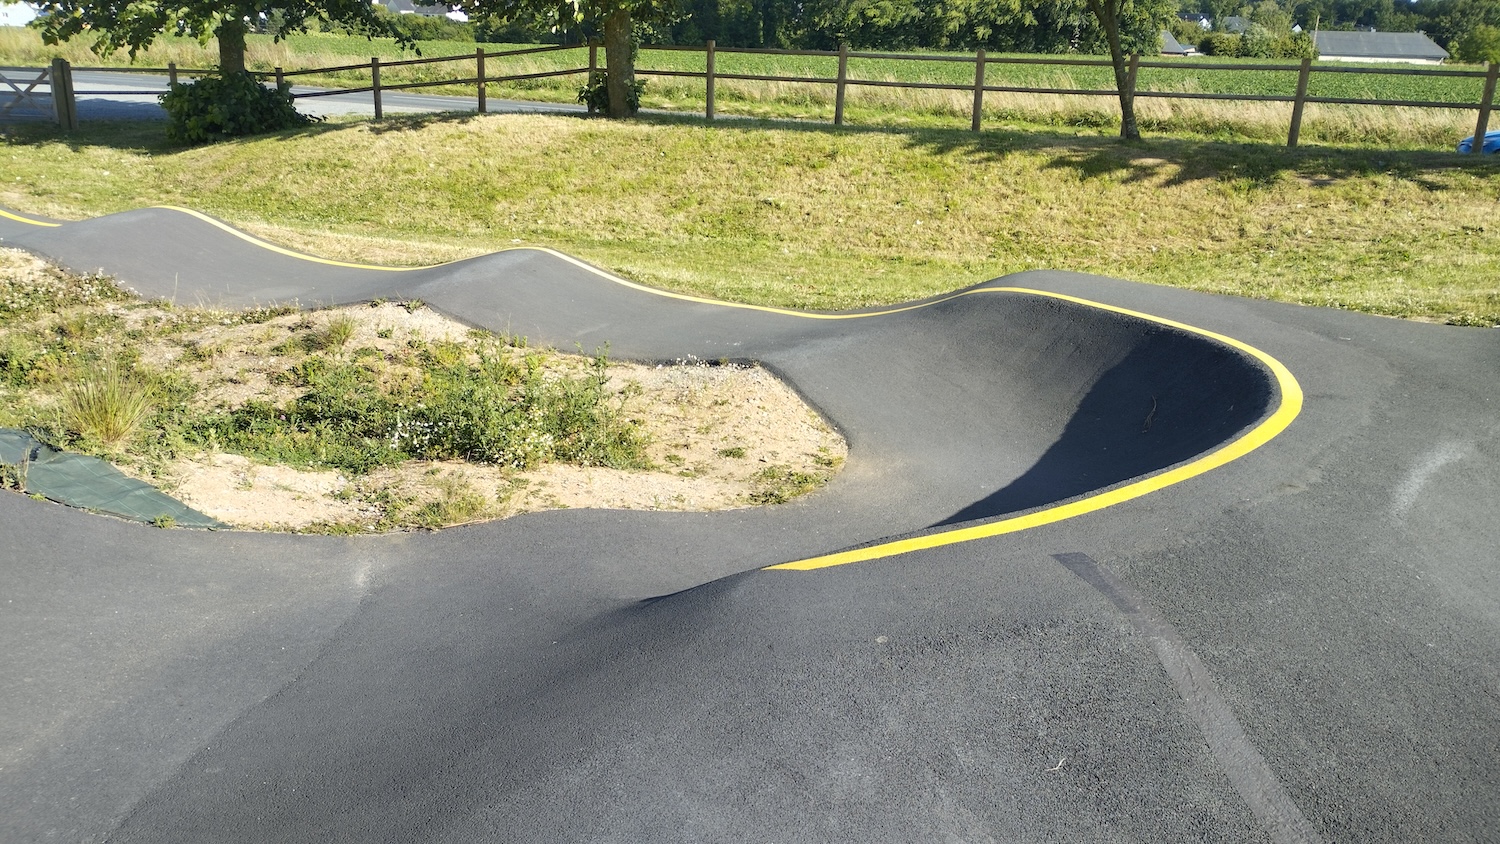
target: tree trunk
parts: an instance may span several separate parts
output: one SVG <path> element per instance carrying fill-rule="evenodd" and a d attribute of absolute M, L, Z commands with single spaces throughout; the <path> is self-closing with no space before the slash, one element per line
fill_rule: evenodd
<path fill-rule="evenodd" d="M 225 20 L 216 33 L 219 46 L 219 58 L 220 74 L 226 76 L 235 73 L 243 73 L 245 69 L 246 34 L 247 27 L 243 19 Z"/>
<path fill-rule="evenodd" d="M 766 47 L 779 47 L 780 11 L 777 4 L 780 0 L 759 0 L 760 31 L 759 46 Z"/>
<path fill-rule="evenodd" d="M 625 118 L 635 115 L 635 108 L 629 103 L 629 95 L 634 83 L 634 74 L 632 50 L 631 15 L 627 8 L 619 8 L 609 14 L 604 21 L 604 44 L 606 52 L 608 107 L 608 116 L 612 118 Z"/>
<path fill-rule="evenodd" d="M 1122 117 L 1120 135 L 1125 140 L 1140 140 L 1140 135 L 1133 109 L 1133 92 L 1129 83 L 1127 66 L 1121 44 L 1119 22 L 1122 0 L 1088 0 L 1088 7 L 1104 28 L 1111 56 L 1120 104 Z"/>

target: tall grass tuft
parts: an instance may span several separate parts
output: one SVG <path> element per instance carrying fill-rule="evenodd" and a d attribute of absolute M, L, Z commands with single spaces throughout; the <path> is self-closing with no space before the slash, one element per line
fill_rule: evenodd
<path fill-rule="evenodd" d="M 357 331 L 357 322 L 347 314 L 341 313 L 329 319 L 327 323 L 317 337 L 316 342 L 320 348 L 337 352 L 342 351 Z"/>
<path fill-rule="evenodd" d="M 109 448 L 116 448 L 130 439 L 154 412 L 153 392 L 149 384 L 127 369 L 114 365 L 103 365 L 85 371 L 64 393 L 59 408 L 61 426 L 70 434 L 84 440 L 97 442 Z"/>

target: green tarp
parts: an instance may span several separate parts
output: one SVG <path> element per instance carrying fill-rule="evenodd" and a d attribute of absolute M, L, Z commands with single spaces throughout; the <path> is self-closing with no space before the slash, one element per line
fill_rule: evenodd
<path fill-rule="evenodd" d="M 211 529 L 226 528 L 230 526 L 191 508 L 144 482 L 126 476 L 106 461 L 84 455 L 60 451 L 44 444 L 22 431 L 11 429 L 0 429 L 0 465 L 11 467 L 21 478 L 24 491 L 67 505 L 149 523 L 169 519 L 174 526 Z"/>

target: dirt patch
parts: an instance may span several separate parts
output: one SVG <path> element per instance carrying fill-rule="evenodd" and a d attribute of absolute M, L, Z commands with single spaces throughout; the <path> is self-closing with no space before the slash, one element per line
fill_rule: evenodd
<path fill-rule="evenodd" d="M 648 435 L 652 470 L 636 472 L 552 463 L 524 473 L 484 464 L 414 461 L 353 478 L 337 471 L 312 471 L 259 464 L 234 454 L 205 454 L 171 463 L 164 472 L 170 492 L 198 510 L 240 528 L 256 530 L 334 529 L 374 533 L 395 521 L 414 521 L 417 526 L 500 518 L 527 512 L 566 508 L 708 511 L 749 506 L 776 500 L 776 486 L 789 477 L 811 478 L 818 486 L 841 465 L 848 451 L 845 442 L 793 390 L 761 367 L 686 362 L 659 366 L 612 363 L 610 388 L 631 394 L 624 407 Z"/>
<path fill-rule="evenodd" d="M 553 508 L 710 510 L 781 502 L 818 488 L 843 464 L 847 445 L 794 391 L 761 367 L 686 360 L 664 365 L 607 362 L 602 400 L 645 450 L 623 462 L 646 469 L 624 470 L 546 462 L 526 470 L 485 463 L 412 461 L 360 473 L 269 464 L 222 450 L 210 436 L 207 450 L 191 451 L 181 442 L 163 447 L 164 432 L 144 451 L 95 449 L 126 472 L 154 484 L 208 515 L 243 529 L 363 532 L 436 527 Z M 102 278 L 70 276 L 23 252 L 0 249 L 0 340 L 15 371 L 0 381 L 0 421 L 72 437 L 60 414 L 59 397 L 86 371 L 70 362 L 83 359 L 127 360 L 140 377 L 190 382 L 177 413 L 202 421 L 242 408 L 285 414 L 309 383 L 309 367 L 361 367 L 382 385 L 426 383 L 418 362 L 442 359 L 454 364 L 502 354 L 546 383 L 598 383 L 602 357 L 530 348 L 524 339 L 478 332 L 416 302 L 383 301 L 311 312 L 281 303 L 243 311 L 220 311 L 133 299 Z M 414 436 L 397 418 L 393 436 Z"/>
<path fill-rule="evenodd" d="M 258 464 L 237 455 L 214 453 L 180 459 L 154 470 L 154 480 L 193 508 L 240 528 L 256 530 L 325 530 L 371 532 L 402 527 L 434 527 L 557 508 L 714 510 L 782 501 L 820 485 L 842 464 L 848 449 L 842 438 L 791 389 L 762 367 L 685 361 L 662 365 L 611 362 L 607 388 L 620 398 L 625 415 L 647 436 L 650 471 L 627 471 L 552 463 L 524 472 L 483 464 L 413 461 L 360 476 Z M 297 390 L 276 379 L 284 364 L 277 352 L 295 332 L 320 331 L 347 318 L 355 324 L 343 347 L 385 354 L 416 341 L 457 341 L 471 334 L 469 327 L 411 303 L 384 303 L 278 316 L 258 324 L 244 325 L 228 318 L 148 348 L 144 356 L 154 365 L 174 366 L 192 372 L 204 403 L 233 407 L 253 399 L 280 403 L 293 397 Z M 584 371 L 590 358 L 551 352 L 555 367 Z"/>

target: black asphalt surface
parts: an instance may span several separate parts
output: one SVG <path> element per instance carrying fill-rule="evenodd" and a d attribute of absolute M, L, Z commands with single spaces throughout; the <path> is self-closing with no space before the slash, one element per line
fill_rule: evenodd
<path fill-rule="evenodd" d="M 1009 276 L 916 309 L 831 320 L 680 299 L 628 286 L 556 254 L 526 249 L 405 273 L 341 267 L 271 251 L 182 211 L 146 209 L 49 229 L 0 217 L 0 245 L 26 247 L 80 271 L 105 269 L 145 295 L 236 306 L 293 300 L 309 305 L 408 295 L 470 323 L 565 348 L 608 344 L 615 358 L 757 360 L 782 375 L 850 439 L 849 464 L 827 489 L 791 505 L 705 514 L 565 510 L 428 534 L 349 538 L 156 530 L 16 496 L 0 496 L 0 841 L 1500 841 L 1500 333 L 1259 302 L 1052 271 Z M 1161 477 L 1276 421 L 1291 396 L 1261 361 L 1192 331 L 1054 296 L 991 288 L 1020 288 L 1088 300 L 1234 338 L 1286 364 L 1306 400 L 1292 424 L 1243 457 L 1142 496 L 1029 529 L 946 545 L 943 538 Z M 764 567 L 915 535 L 926 549 L 806 573 Z"/>

